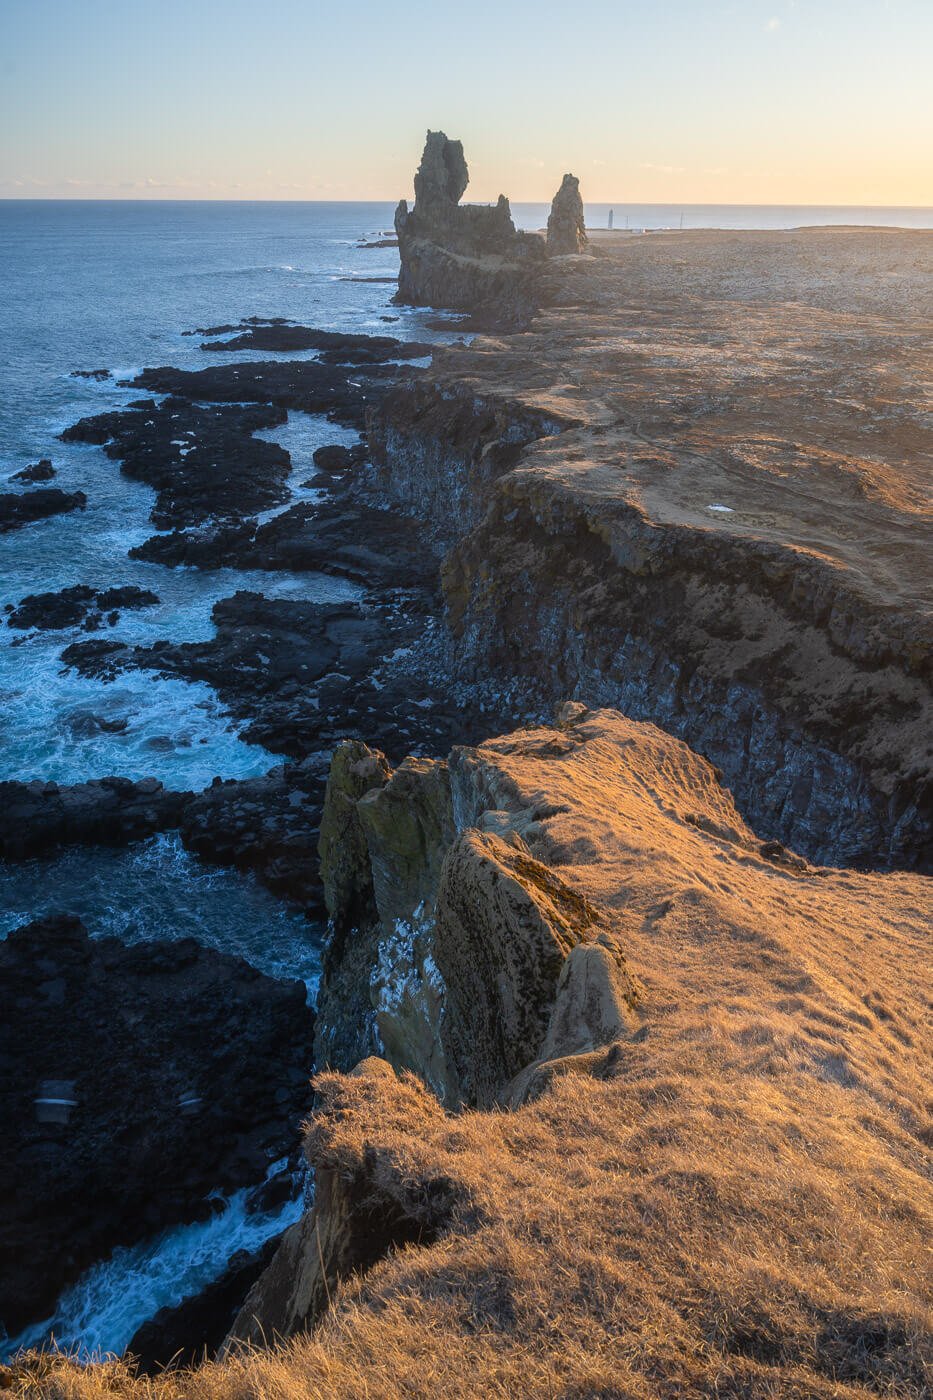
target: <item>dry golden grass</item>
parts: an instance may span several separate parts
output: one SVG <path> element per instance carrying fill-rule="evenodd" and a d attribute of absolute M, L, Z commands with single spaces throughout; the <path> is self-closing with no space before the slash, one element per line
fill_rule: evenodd
<path fill-rule="evenodd" d="M 482 748 L 490 783 L 536 852 L 620 921 L 633 971 L 645 989 L 642 1028 L 607 1052 L 596 1075 L 566 1074 L 519 1111 L 447 1115 L 416 1079 L 376 1073 L 320 1076 L 321 1109 L 310 1134 L 309 1155 L 375 1204 L 401 1202 L 409 1217 L 444 1225 L 434 1244 L 404 1246 L 340 1288 L 313 1335 L 186 1372 L 139 1380 L 120 1362 L 85 1369 L 55 1357 L 31 1362 L 8 1378 L 13 1394 L 54 1399 L 296 1400 L 300 1397 L 670 1397 L 921 1397 L 931 1391 L 931 1195 L 929 1187 L 928 882 L 908 875 L 878 876 L 787 867 L 765 857 L 702 761 L 657 731 L 600 713 L 555 743 L 553 731 L 523 734 Z M 554 816 L 527 822 L 545 797 Z"/>

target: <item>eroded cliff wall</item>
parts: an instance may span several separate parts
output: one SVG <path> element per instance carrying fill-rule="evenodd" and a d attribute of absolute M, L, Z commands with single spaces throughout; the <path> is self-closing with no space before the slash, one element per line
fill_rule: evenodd
<path fill-rule="evenodd" d="M 497 683 L 545 706 L 570 696 L 661 724 L 716 763 L 756 830 L 822 862 L 931 868 L 933 800 L 928 508 L 920 486 L 930 443 L 908 397 L 892 408 L 890 376 L 906 372 L 920 345 L 907 312 L 881 318 L 811 307 L 762 307 L 729 299 L 629 296 L 626 265 L 589 260 L 566 278 L 563 301 L 509 341 L 486 338 L 436 356 L 432 375 L 413 392 L 390 396 L 372 422 L 371 439 L 379 485 L 398 505 L 430 522 L 440 552 L 454 663 L 464 681 Z M 815 297 L 792 247 L 777 245 L 789 264 L 780 294 Z M 857 417 L 846 406 L 857 379 L 862 407 Z M 831 277 L 818 297 L 845 297 Z"/>

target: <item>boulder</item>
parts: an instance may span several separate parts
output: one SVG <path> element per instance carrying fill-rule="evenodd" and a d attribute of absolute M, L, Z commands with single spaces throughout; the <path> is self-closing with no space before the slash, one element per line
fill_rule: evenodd
<path fill-rule="evenodd" d="M 38 463 L 28 466 L 13 474 L 10 479 L 14 481 L 20 481 L 26 483 L 33 483 L 51 480 L 56 475 L 54 467 L 49 459 L 42 459 Z"/>

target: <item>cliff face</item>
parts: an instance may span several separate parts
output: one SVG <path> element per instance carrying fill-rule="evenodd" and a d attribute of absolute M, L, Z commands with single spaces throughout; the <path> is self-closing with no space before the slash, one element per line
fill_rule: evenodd
<path fill-rule="evenodd" d="M 922 999 L 923 877 L 821 870 L 752 834 L 710 765 L 655 727 L 569 704 L 554 728 L 529 729 L 452 753 L 446 765 L 411 761 L 354 801 L 369 858 L 356 866 L 376 905 L 370 962 L 356 964 L 378 1018 L 385 1059 L 365 1061 L 350 1076 L 323 1074 L 307 1150 L 318 1177 L 318 1200 L 249 1297 L 227 1350 L 235 1366 L 237 1340 L 304 1333 L 278 1363 L 347 1393 L 353 1371 L 379 1356 L 387 1394 L 406 1388 L 416 1360 L 423 1383 L 446 1394 L 596 1390 L 625 1381 L 627 1393 L 702 1395 L 709 1384 L 780 1386 L 782 1395 L 857 1396 L 887 1384 L 918 1385 L 924 1321 L 911 1263 L 930 1217 L 918 1167 L 924 1054 L 914 1017 Z M 441 1369 L 423 1372 L 426 1335 Z M 619 1354 L 619 1328 L 636 1349 Z M 866 1358 L 866 1330 L 881 1339 Z"/>
<path fill-rule="evenodd" d="M 507 198 L 501 194 L 495 207 L 459 204 L 469 180 L 461 142 L 449 140 L 443 132 L 428 132 L 421 164 L 415 178 L 415 204 L 410 211 L 405 200 L 400 201 L 395 216 L 401 263 L 397 302 L 464 310 L 484 315 L 499 324 L 523 323 L 532 315 L 540 296 L 536 281 L 545 250 L 540 238 L 516 231 Z"/>
<path fill-rule="evenodd" d="M 436 356 L 431 378 L 411 397 L 389 396 L 371 435 L 381 485 L 399 504 L 428 518 L 447 557 L 443 573 L 455 658 L 465 680 L 520 681 L 544 703 L 572 694 L 588 704 L 612 704 L 681 736 L 721 768 L 745 815 L 760 832 L 823 862 L 930 866 L 933 790 L 927 737 L 932 719 L 928 525 L 921 475 L 930 440 L 907 387 L 920 368 L 922 329 L 911 320 L 910 236 L 877 250 L 879 282 L 859 281 L 868 235 L 836 236 L 830 266 L 814 268 L 812 239 L 744 234 L 749 272 L 739 286 L 733 242 L 714 235 L 622 242 L 618 254 L 573 264 L 564 277 L 561 301 L 510 342 L 488 339 Z M 678 253 L 706 260 L 702 285 L 675 294 L 670 279 L 683 277 Z M 767 259 L 773 291 L 762 294 L 758 260 Z"/>
<path fill-rule="evenodd" d="M 610 918 L 535 859 L 524 836 L 528 813 L 509 818 L 505 810 L 514 795 L 480 750 L 454 749 L 448 763 L 409 758 L 385 781 L 385 759 L 374 752 L 363 757 L 360 745 L 345 745 L 336 753 L 322 826 L 323 871 L 332 931 L 318 1017 L 318 1064 L 346 1070 L 374 1049 L 394 1065 L 417 1073 L 447 1106 L 491 1105 L 548 1042 L 556 1056 L 581 1032 L 565 1025 L 584 985 L 603 987 L 607 998 L 596 1018 L 618 1029 L 637 1000 Z M 331 833 L 340 828 L 356 878 L 345 883 L 331 876 Z M 352 764 L 354 774 L 365 768 L 375 779 L 365 792 L 346 782 Z"/>

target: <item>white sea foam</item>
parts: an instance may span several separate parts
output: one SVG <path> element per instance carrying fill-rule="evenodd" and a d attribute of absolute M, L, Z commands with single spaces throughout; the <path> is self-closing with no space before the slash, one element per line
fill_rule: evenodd
<path fill-rule="evenodd" d="M 255 1251 L 300 1218 L 303 1206 L 300 1196 L 274 1212 L 249 1214 L 245 1208 L 249 1191 L 244 1188 L 226 1199 L 222 1211 L 207 1220 L 167 1230 L 136 1246 L 116 1249 L 110 1259 L 93 1266 L 61 1296 L 53 1316 L 24 1330 L 16 1337 L 0 1343 L 0 1357 L 12 1355 L 24 1348 L 56 1345 L 85 1359 L 123 1352 L 140 1326 L 163 1307 L 174 1307 L 221 1277 L 232 1255 L 241 1250 Z"/>

